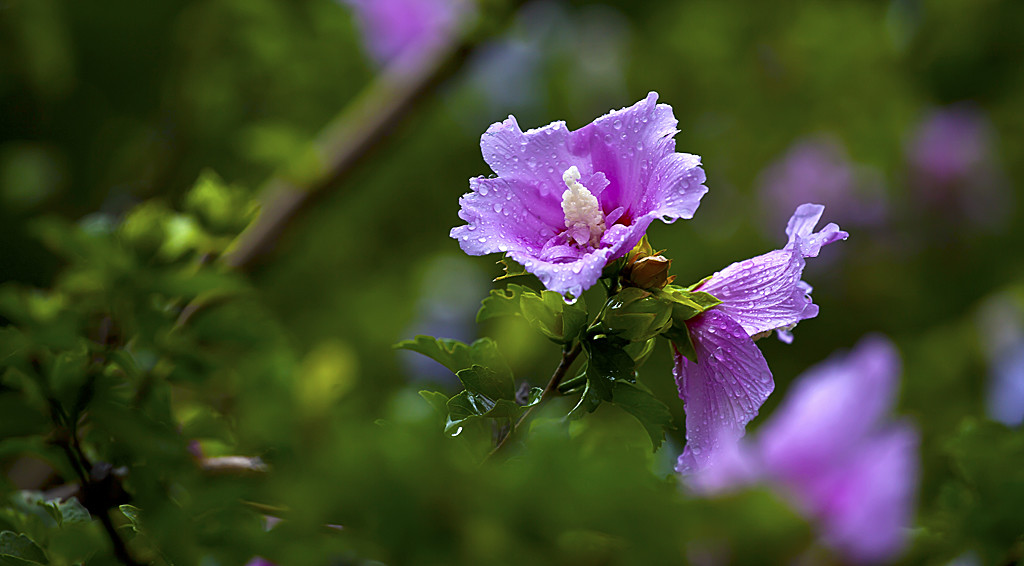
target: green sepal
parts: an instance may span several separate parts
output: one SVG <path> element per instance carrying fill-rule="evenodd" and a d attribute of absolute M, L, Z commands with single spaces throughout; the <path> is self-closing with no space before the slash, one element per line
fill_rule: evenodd
<path fill-rule="evenodd" d="M 635 367 L 639 368 L 649 358 L 655 347 L 657 342 L 656 338 L 652 338 L 645 342 L 633 342 L 624 346 L 624 350 L 628 353 L 635 363 Z"/>
<path fill-rule="evenodd" d="M 528 275 L 528 273 L 524 267 L 510 258 L 506 257 L 496 263 L 503 266 L 504 274 L 497 277 L 492 281 L 499 281 L 515 277 Z"/>
<path fill-rule="evenodd" d="M 664 439 L 665 429 L 671 428 L 672 417 L 669 408 L 659 400 L 645 387 L 638 383 L 631 383 L 624 381 L 614 382 L 612 403 L 634 416 L 646 430 L 652 442 L 655 451 L 659 448 Z"/>
<path fill-rule="evenodd" d="M 675 324 L 679 324 L 694 317 L 715 306 L 721 304 L 721 300 L 706 292 L 700 291 L 693 291 L 676 286 L 670 285 L 663 289 L 655 292 L 658 297 L 672 304 L 672 318 Z"/>
<path fill-rule="evenodd" d="M 577 420 L 586 414 L 595 411 L 600 404 L 601 400 L 594 391 L 589 380 L 584 382 L 583 392 L 576 405 L 570 411 L 566 417 L 571 420 Z"/>
<path fill-rule="evenodd" d="M 685 325 L 682 323 L 678 325 L 674 325 L 667 331 L 663 335 L 670 340 L 678 352 L 688 358 L 692 362 L 697 363 L 697 358 L 691 337 Z"/>
<path fill-rule="evenodd" d="M 461 370 L 478 365 L 488 368 L 503 378 L 512 379 L 512 372 L 506 361 L 497 348 L 497 344 L 491 338 L 481 338 L 468 345 L 458 340 L 443 338 L 436 338 L 424 335 L 418 335 L 412 340 L 405 340 L 394 345 L 395 348 L 414 351 L 427 356 L 443 365 L 456 374 Z"/>
<path fill-rule="evenodd" d="M 682 289 L 686 291 L 693 291 L 701 286 L 713 277 L 713 275 L 710 275 L 703 278 L 699 281 Z"/>
<path fill-rule="evenodd" d="M 673 303 L 664 299 L 657 295 L 636 287 L 628 287 L 608 298 L 601 325 L 603 331 L 629 342 L 645 342 L 665 331 L 672 324 L 673 310 Z"/>

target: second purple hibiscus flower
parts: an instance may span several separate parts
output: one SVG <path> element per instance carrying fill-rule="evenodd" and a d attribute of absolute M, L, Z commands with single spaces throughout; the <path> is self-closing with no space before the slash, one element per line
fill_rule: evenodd
<path fill-rule="evenodd" d="M 823 246 L 849 236 L 832 222 L 817 232 L 813 231 L 824 210 L 822 205 L 802 204 L 789 220 L 786 231 L 789 241 L 785 247 L 726 267 L 697 286 L 696 290 L 709 293 L 721 301 L 719 305 L 685 322 L 693 352 L 694 361 L 676 350 L 674 372 L 686 415 L 687 446 L 677 465 L 677 471 L 689 471 L 700 467 L 709 460 L 720 443 L 737 440 L 774 388 L 773 378 L 766 361 L 754 342 L 754 337 L 775 331 L 784 342 L 793 341 L 789 330 L 800 321 L 817 316 L 818 308 L 810 298 L 811 287 L 800 279 L 807 257 L 816 257 Z"/>
<path fill-rule="evenodd" d="M 625 255 L 640 241 L 651 222 L 658 218 L 667 222 L 692 217 L 707 189 L 699 156 L 675 152 L 676 120 L 669 105 L 657 104 L 657 94 L 652 92 L 643 100 L 630 107 L 611 112 L 578 130 L 569 131 L 561 121 L 523 132 L 513 117 L 491 126 L 481 138 L 482 155 L 497 176 L 470 179 L 471 192 L 461 198 L 460 218 L 468 223 L 452 229 L 451 234 L 469 255 L 505 253 L 539 278 L 547 288 L 575 298 L 596 283 L 607 263 Z"/>

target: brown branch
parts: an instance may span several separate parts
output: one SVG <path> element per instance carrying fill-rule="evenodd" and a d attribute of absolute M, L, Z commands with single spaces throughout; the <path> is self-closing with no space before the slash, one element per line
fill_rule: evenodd
<path fill-rule="evenodd" d="M 475 24 L 465 33 L 425 56 L 418 66 L 385 69 L 355 100 L 326 127 L 313 144 L 321 166 L 304 182 L 297 182 L 282 175 L 276 176 L 265 185 L 261 214 L 238 238 L 222 259 L 225 264 L 240 270 L 247 270 L 254 266 L 262 255 L 268 252 L 278 238 L 302 211 L 309 208 L 315 199 L 342 182 L 360 162 L 384 144 L 400 122 L 416 108 L 440 84 L 453 75 L 463 66 L 475 46 L 498 30 L 484 28 L 495 14 L 480 14 Z M 524 0 L 510 0 L 505 7 L 510 14 Z"/>
<path fill-rule="evenodd" d="M 528 408 L 515 423 L 509 431 L 485 458 L 484 462 L 488 461 L 506 445 L 508 441 L 517 431 L 534 409 L 552 396 L 557 393 L 558 387 L 575 360 L 580 353 L 582 348 L 580 343 L 576 343 L 571 349 L 563 350 L 563 354 L 560 362 L 544 390 L 539 400 Z"/>

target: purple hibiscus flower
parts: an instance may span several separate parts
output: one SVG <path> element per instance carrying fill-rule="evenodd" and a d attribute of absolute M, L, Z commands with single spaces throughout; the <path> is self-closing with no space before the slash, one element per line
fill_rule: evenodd
<path fill-rule="evenodd" d="M 949 221 L 961 223 L 965 220 L 979 227 L 991 228 L 1004 226 L 1012 209 L 1013 194 L 1009 191 L 996 157 L 994 132 L 986 116 L 980 109 L 968 104 L 958 104 L 935 110 L 928 114 L 909 140 L 907 151 L 910 176 L 909 182 L 916 200 L 929 213 L 941 219 L 947 229 Z"/>
<path fill-rule="evenodd" d="M 469 255 L 503 252 L 537 276 L 547 288 L 575 298 L 599 279 L 605 264 L 626 254 L 639 242 L 653 219 L 671 222 L 679 218 L 691 218 L 707 190 L 699 156 L 675 152 L 676 120 L 669 105 L 657 104 L 657 94 L 652 92 L 643 100 L 630 107 L 610 112 L 578 130 L 569 131 L 561 120 L 523 133 L 514 117 L 492 125 L 481 138 L 482 156 L 498 177 L 470 179 L 471 192 L 460 198 L 460 218 L 469 224 L 452 228 L 451 235 Z"/>
<path fill-rule="evenodd" d="M 789 395 L 752 441 L 730 442 L 712 458 L 685 478 L 689 487 L 698 493 L 712 494 L 761 482 L 779 489 L 800 511 L 817 523 L 824 541 L 854 563 L 874 563 L 895 558 L 905 545 L 905 529 L 910 525 L 917 480 L 917 433 L 911 425 L 884 418 L 892 409 L 898 385 L 899 359 L 893 344 L 881 337 L 867 337 L 849 354 L 831 359 L 805 372 L 793 385 Z"/>
<path fill-rule="evenodd" d="M 797 208 L 787 225 L 788 242 L 784 248 L 728 266 L 698 286 L 696 290 L 708 292 L 720 300 L 720 304 L 686 322 L 696 360 L 692 361 L 676 350 L 674 374 L 686 415 L 687 445 L 677 464 L 677 471 L 686 472 L 702 467 L 723 442 L 733 442 L 743 435 L 746 424 L 753 418 L 774 387 L 772 375 L 762 354 L 754 343 L 754 337 L 775 331 L 783 342 L 792 342 L 791 329 L 801 320 L 815 317 L 819 311 L 810 296 L 811 287 L 800 279 L 807 258 L 817 256 L 822 246 L 849 236 L 832 222 L 816 233 L 815 228 L 824 210 L 822 205 L 804 204 Z"/>
<path fill-rule="evenodd" d="M 412 68 L 428 54 L 438 48 L 457 31 L 458 26 L 470 8 L 470 4 L 464 0 L 343 0 L 355 10 L 371 55 L 381 64 L 394 64 L 400 67 Z"/>

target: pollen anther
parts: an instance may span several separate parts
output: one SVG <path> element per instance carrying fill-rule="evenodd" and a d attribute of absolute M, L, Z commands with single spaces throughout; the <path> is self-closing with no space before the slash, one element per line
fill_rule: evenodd
<path fill-rule="evenodd" d="M 581 246 L 587 244 L 597 247 L 605 230 L 604 216 L 597 198 L 583 185 L 579 181 L 581 174 L 576 166 L 572 166 L 563 173 L 563 180 L 568 189 L 563 193 L 561 206 L 564 214 L 567 233 L 571 239 Z"/>

